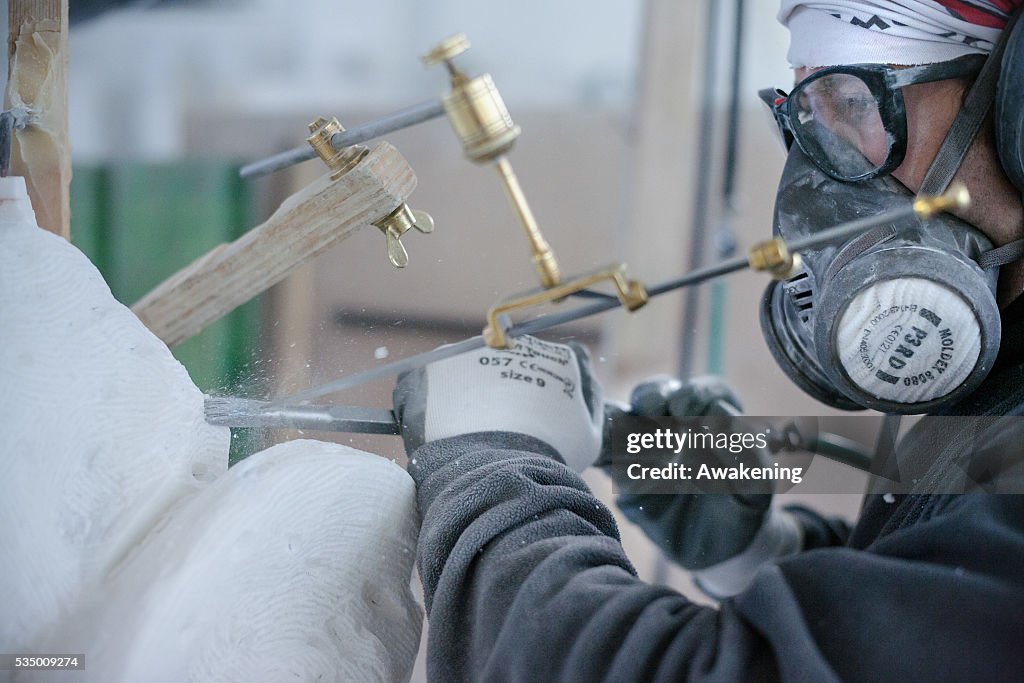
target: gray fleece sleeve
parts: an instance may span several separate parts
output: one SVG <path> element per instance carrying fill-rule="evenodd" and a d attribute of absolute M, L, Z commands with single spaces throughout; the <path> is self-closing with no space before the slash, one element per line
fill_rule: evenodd
<path fill-rule="evenodd" d="M 767 644 L 729 605 L 720 610 L 696 606 L 675 591 L 641 582 L 623 551 L 612 514 L 547 445 L 529 436 L 507 433 L 480 433 L 432 442 L 416 450 L 408 468 L 418 485 L 418 500 L 423 522 L 417 554 L 429 618 L 428 669 L 430 680 L 619 681 L 703 679 L 734 680 L 751 676 L 770 680 L 778 674 Z M 718 645 L 723 639 L 730 644 L 727 650 Z"/>
<path fill-rule="evenodd" d="M 416 481 L 423 524 L 417 554 L 429 618 L 428 672 L 432 681 L 737 681 L 782 679 L 796 681 L 875 680 L 1018 680 L 1024 667 L 1024 609 L 1024 495 L 907 496 L 885 505 L 891 531 L 862 540 L 860 547 L 828 547 L 799 553 L 763 566 L 747 590 L 713 608 L 695 605 L 673 590 L 640 582 L 625 555 L 611 514 L 548 445 L 527 436 L 492 431 L 431 442 L 414 451 L 409 470 Z"/>

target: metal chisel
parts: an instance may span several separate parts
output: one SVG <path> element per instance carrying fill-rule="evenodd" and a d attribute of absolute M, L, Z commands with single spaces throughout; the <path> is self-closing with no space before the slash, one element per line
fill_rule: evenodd
<path fill-rule="evenodd" d="M 400 433 L 393 411 L 387 409 L 333 405 L 277 405 L 264 401 L 227 396 L 206 396 L 205 401 L 206 420 L 209 424 L 232 427 L 289 428 L 339 432 L 396 435 Z"/>

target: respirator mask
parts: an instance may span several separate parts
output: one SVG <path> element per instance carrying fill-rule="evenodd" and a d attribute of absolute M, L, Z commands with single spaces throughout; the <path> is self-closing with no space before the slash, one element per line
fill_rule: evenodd
<path fill-rule="evenodd" d="M 1000 315 L 995 296 L 999 266 L 1022 257 L 1024 240 L 994 250 L 986 235 L 950 214 L 940 214 L 927 220 L 911 217 L 885 224 L 846 240 L 801 252 L 801 269 L 786 280 L 770 283 L 761 302 L 761 327 L 771 353 L 787 375 L 808 394 L 829 405 L 848 410 L 871 408 L 887 413 L 912 414 L 935 411 L 974 391 L 992 368 L 1000 345 Z M 1014 29 L 1014 16 L 990 57 L 974 55 L 943 63 L 901 69 L 882 65 L 831 66 L 807 77 L 788 95 L 776 90 L 760 91 L 782 131 L 789 153 L 777 193 L 772 232 L 789 242 L 841 223 L 905 207 L 914 196 L 888 174 L 903 162 L 907 133 L 901 88 L 913 84 L 974 75 L 978 76 L 922 184 L 921 194 L 938 194 L 946 189 L 994 101 L 996 142 L 1003 168 L 1019 190 L 1024 188 L 1024 32 Z"/>

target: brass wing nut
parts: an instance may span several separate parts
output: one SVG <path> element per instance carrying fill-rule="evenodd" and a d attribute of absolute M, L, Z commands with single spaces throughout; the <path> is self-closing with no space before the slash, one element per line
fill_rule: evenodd
<path fill-rule="evenodd" d="M 369 150 L 362 146 L 356 145 L 338 150 L 330 143 L 334 135 L 345 130 L 337 118 L 326 119 L 325 117 L 319 117 L 308 125 L 311 134 L 306 140 L 332 172 L 331 179 L 336 180 L 353 168 L 365 157 Z"/>
<path fill-rule="evenodd" d="M 779 237 L 756 244 L 752 247 L 748 256 L 748 263 L 753 270 L 767 272 L 775 279 L 784 280 L 794 276 L 802 269 L 802 262 L 799 254 L 790 252 L 784 241 Z"/>
<path fill-rule="evenodd" d="M 413 228 L 424 234 L 430 234 L 434 228 L 434 222 L 431 216 L 425 212 L 413 210 L 404 202 L 392 212 L 383 218 L 372 223 L 383 232 L 386 238 L 388 256 L 391 263 L 398 268 L 405 268 L 408 264 L 408 254 L 400 239 L 402 235 Z"/>

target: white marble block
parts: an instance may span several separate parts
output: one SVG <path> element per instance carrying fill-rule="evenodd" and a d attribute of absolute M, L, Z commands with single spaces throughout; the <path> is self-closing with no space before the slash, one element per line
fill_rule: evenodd
<path fill-rule="evenodd" d="M 409 678 L 419 641 L 423 613 L 409 591 L 418 527 L 413 481 L 400 467 L 376 456 L 339 445 L 297 440 L 264 451 L 227 470 L 229 431 L 204 422 L 202 395 L 167 348 L 115 299 L 91 262 L 67 241 L 36 228 L 21 178 L 0 179 L 0 496 L 0 652 L 85 652 L 86 670 L 71 677 L 84 681 L 158 681 L 403 680 Z M 52 680 L 68 680 L 65 673 L 53 673 Z"/>

